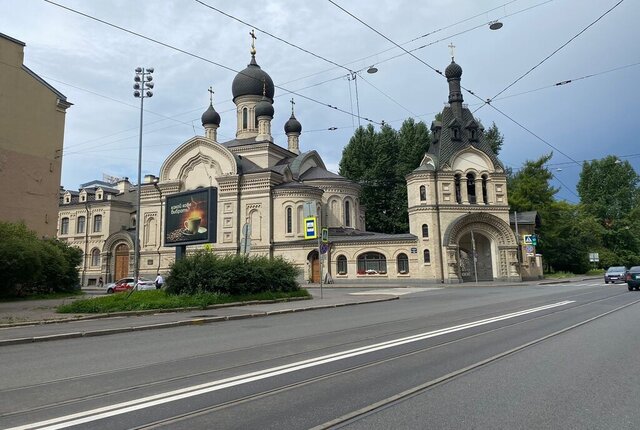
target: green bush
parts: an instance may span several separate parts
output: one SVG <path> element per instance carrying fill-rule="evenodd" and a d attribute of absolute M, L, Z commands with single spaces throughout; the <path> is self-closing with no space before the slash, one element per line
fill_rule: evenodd
<path fill-rule="evenodd" d="M 298 274 L 298 269 L 292 264 L 280 257 L 270 258 L 261 256 L 251 257 L 237 255 L 219 256 L 210 251 L 202 250 L 177 261 L 173 265 L 167 278 L 167 291 L 171 294 L 182 294 L 215 293 L 236 296 L 254 294 L 264 292 L 286 292 L 295 291 L 300 288 L 296 281 Z"/>
<path fill-rule="evenodd" d="M 82 258 L 82 252 L 56 239 L 40 239 L 22 223 L 16 223 L 0 222 L 0 287 L 0 297 L 20 297 L 53 292 L 68 292 L 76 288 L 78 284 L 78 272 L 77 267 L 80 263 Z"/>

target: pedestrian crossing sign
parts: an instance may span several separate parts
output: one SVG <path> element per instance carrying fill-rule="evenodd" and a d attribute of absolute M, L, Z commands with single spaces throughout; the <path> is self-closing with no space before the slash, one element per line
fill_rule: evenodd
<path fill-rule="evenodd" d="M 305 230 L 304 228 L 304 238 L 307 239 L 314 239 L 318 237 L 317 224 L 317 218 L 315 217 L 308 217 L 304 219 Z"/>

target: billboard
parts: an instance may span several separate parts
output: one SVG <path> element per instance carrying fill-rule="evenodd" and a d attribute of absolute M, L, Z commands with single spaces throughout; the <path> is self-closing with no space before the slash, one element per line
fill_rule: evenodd
<path fill-rule="evenodd" d="M 164 242 L 164 246 L 176 246 L 216 242 L 217 214 L 217 188 L 210 187 L 169 195 L 166 199 Z"/>

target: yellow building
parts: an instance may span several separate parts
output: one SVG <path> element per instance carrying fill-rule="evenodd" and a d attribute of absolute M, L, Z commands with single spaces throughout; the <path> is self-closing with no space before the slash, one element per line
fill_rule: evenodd
<path fill-rule="evenodd" d="M 0 210 L 0 220 L 12 222 L 24 221 L 27 226 L 41 236 L 55 237 L 58 209 L 61 173 L 61 166 L 66 108 L 71 106 L 66 97 L 54 88 L 23 64 L 25 43 L 0 33 Z"/>

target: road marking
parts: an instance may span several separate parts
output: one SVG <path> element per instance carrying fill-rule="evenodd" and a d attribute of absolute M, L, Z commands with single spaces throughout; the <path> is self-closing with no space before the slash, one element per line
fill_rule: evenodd
<path fill-rule="evenodd" d="M 439 290 L 443 288 L 429 288 L 409 287 L 406 288 L 377 289 L 350 293 L 348 295 L 393 295 L 397 296 L 414 293 L 433 290 Z"/>
<path fill-rule="evenodd" d="M 575 301 L 564 301 L 547 305 L 512 313 L 419 334 L 348 350 L 258 371 L 158 394 L 138 399 L 107 406 L 12 428 L 7 430 L 20 430 L 43 429 L 52 430 L 65 428 L 99 420 L 126 413 L 221 390 L 227 388 L 305 369 L 377 351 L 436 337 L 525 315 L 575 303 Z"/>

